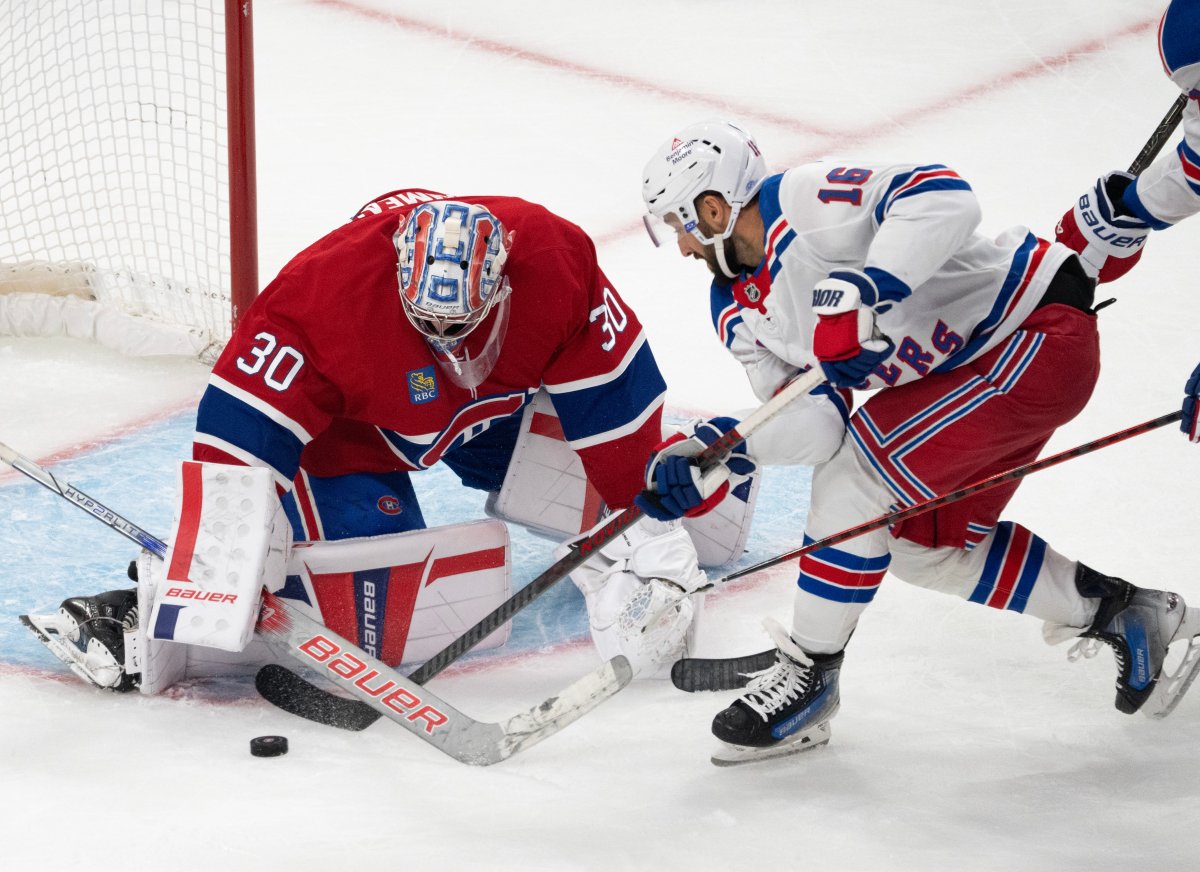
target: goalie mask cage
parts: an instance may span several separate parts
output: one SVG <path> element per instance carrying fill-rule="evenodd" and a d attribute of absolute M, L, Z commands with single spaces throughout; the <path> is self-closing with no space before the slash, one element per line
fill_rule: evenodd
<path fill-rule="evenodd" d="M 230 336 L 233 323 L 257 294 L 251 0 L 86 0 L 0 0 L 0 105 L 3 115 L 0 161 L 0 334 L 84 336 L 129 353 L 188 353 L 211 359 Z"/>

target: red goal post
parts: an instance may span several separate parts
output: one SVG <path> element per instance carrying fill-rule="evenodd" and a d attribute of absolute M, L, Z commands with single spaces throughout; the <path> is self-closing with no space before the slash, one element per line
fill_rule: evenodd
<path fill-rule="evenodd" d="M 212 359 L 230 335 L 232 326 L 258 293 L 252 28 L 252 0 L 40 0 L 36 3 L 0 0 L 0 106 L 5 107 L 0 139 L 0 332 L 12 335 L 74 335 L 97 340 L 129 353 L 186 353 Z"/>

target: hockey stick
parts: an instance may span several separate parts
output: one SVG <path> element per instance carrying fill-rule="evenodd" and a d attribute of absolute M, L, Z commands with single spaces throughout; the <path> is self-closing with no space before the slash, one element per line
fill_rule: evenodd
<path fill-rule="evenodd" d="M 471 649 L 583 563 L 597 550 L 613 540 L 643 516 L 638 506 L 631 506 L 612 517 L 608 523 L 585 539 L 572 545 L 570 551 L 532 581 L 412 673 L 408 679 L 422 685 Z M 335 696 L 280 667 L 272 670 L 262 669 L 256 679 L 256 687 L 264 698 L 292 714 L 332 726 L 356 730 L 366 729 L 379 716 L 357 701 Z M 697 455 L 698 466 L 706 473 L 715 467 L 728 451 L 764 424 L 795 399 L 809 392 L 824 380 L 822 371 L 815 369 L 798 376 L 769 400 Z"/>
<path fill-rule="evenodd" d="M 1181 93 L 1173 103 L 1169 111 L 1163 118 L 1128 169 L 1129 174 L 1139 175 L 1150 165 L 1157 156 L 1182 119 L 1182 115 L 1188 103 L 1188 96 Z"/>
<path fill-rule="evenodd" d="M 882 528 L 982 492 L 1178 421 L 1182 419 L 1182 411 L 1178 411 L 1156 418 L 1048 457 L 994 475 L 954 491 L 881 516 L 864 523 L 726 575 L 696 590 L 701 592 L 713 589 L 734 580 L 801 557 L 810 553 Z M 676 662 L 672 668 L 672 680 L 676 687 L 684 691 L 734 689 L 745 685 L 743 673 L 764 668 L 774 661 L 774 649 L 756 654 L 714 659 L 686 658 Z"/>
<path fill-rule="evenodd" d="M 546 700 L 499 723 L 477 722 L 270 593 L 265 594 L 255 631 L 275 652 L 287 655 L 324 675 L 355 695 L 378 714 L 386 716 L 437 749 L 463 763 L 486 766 L 501 761 L 554 734 L 623 688 L 633 677 L 627 658 L 619 655 Z M 167 544 L 0 442 L 0 460 L 89 513 L 161 559 L 167 555 Z"/>

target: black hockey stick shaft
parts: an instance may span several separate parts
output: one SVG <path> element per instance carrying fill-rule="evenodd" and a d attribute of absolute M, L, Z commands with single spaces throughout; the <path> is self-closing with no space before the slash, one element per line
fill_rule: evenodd
<path fill-rule="evenodd" d="M 1178 410 L 1062 452 L 994 475 L 946 494 L 885 515 L 796 549 L 726 575 L 699 590 L 705 590 L 800 557 L 815 551 L 832 546 L 968 497 L 1020 479 L 1026 476 L 1181 420 L 1183 411 Z"/>
<path fill-rule="evenodd" d="M 1180 122 L 1188 101 L 1187 95 L 1181 93 L 1174 102 L 1168 112 L 1163 118 L 1129 168 L 1128 173 L 1139 176 L 1155 159 Z"/>

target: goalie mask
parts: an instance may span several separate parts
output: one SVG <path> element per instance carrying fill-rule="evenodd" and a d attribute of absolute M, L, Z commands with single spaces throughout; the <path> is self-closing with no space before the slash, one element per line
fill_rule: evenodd
<path fill-rule="evenodd" d="M 469 390 L 481 384 L 496 363 L 507 327 L 510 287 L 503 272 L 511 241 L 498 218 L 481 206 L 455 201 L 440 201 L 417 206 L 400 225 L 393 237 L 398 256 L 398 274 L 401 303 L 408 320 L 424 336 L 440 366 L 454 382 Z M 495 311 L 486 334 L 473 332 Z"/>
<path fill-rule="evenodd" d="M 695 124 L 685 128 L 661 146 L 645 167 L 642 194 L 649 213 L 644 222 L 654 244 L 660 246 L 675 238 L 676 228 L 666 223 L 667 216 L 674 216 L 679 222 L 678 227 L 696 237 L 703 245 L 713 245 L 720 268 L 730 279 L 735 277 L 725 258 L 724 243 L 732 233 L 741 208 L 757 194 L 767 176 L 766 163 L 752 135 L 732 123 L 713 121 Z M 697 197 L 709 190 L 720 194 L 733 208 L 725 230 L 709 237 L 700 230 L 694 204 Z"/>

